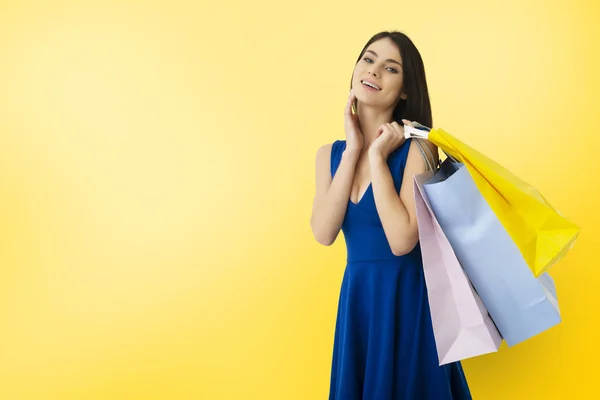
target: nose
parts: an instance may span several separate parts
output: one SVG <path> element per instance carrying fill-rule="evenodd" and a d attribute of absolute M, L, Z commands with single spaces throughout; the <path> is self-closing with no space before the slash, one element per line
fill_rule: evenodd
<path fill-rule="evenodd" d="M 379 75 L 376 72 L 374 67 L 373 67 L 367 72 L 370 74 L 376 77 Z"/>

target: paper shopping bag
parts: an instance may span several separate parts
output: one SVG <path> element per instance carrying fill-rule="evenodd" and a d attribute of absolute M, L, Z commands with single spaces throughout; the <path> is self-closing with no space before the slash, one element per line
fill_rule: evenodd
<path fill-rule="evenodd" d="M 518 248 L 485 199 L 464 165 L 446 159 L 437 173 L 423 185 L 432 210 L 457 257 L 496 325 L 500 333 L 510 347 L 550 328 L 561 321 L 552 278 L 546 272 L 536 279 Z"/>
<path fill-rule="evenodd" d="M 492 160 L 441 129 L 433 129 L 428 132 L 414 130 L 406 134 L 426 137 L 446 153 L 465 165 L 468 172 L 500 221 L 518 247 L 528 265 L 536 276 L 538 276 L 563 257 L 572 247 L 578 236 L 580 228 L 565 218 L 556 210 L 549 203 L 537 190 Z"/>
<path fill-rule="evenodd" d="M 501 337 L 479 296 L 475 293 L 452 248 L 431 210 L 423 190 L 423 184 L 432 174 L 428 172 L 414 177 L 414 190 L 423 267 L 439 362 L 442 365 L 472 357 L 497 351 L 502 341 Z"/>

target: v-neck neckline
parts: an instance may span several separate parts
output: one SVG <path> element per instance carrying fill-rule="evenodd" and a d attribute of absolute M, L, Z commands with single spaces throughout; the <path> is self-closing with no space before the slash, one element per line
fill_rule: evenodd
<path fill-rule="evenodd" d="M 352 202 L 352 201 L 349 197 L 348 202 L 348 203 L 356 207 L 360 206 L 363 201 L 367 196 L 372 189 L 372 181 L 370 181 L 369 184 L 366 189 L 362 196 L 358 199 L 357 203 Z M 410 140 L 409 138 L 407 141 L 406 141 L 396 149 L 390 154 L 388 156 L 386 160 L 386 164 L 390 165 L 390 160 L 394 155 L 396 153 L 400 151 L 400 149 L 404 147 Z M 343 149 L 345 149 L 347 144 L 347 140 L 343 140 L 344 145 Z"/>
<path fill-rule="evenodd" d="M 362 201 L 366 196 L 371 189 L 372 185 L 372 181 L 371 181 L 362 195 L 358 200 L 357 203 L 352 202 L 352 201 L 350 198 L 349 201 L 352 205 L 356 206 L 360 205 Z"/>

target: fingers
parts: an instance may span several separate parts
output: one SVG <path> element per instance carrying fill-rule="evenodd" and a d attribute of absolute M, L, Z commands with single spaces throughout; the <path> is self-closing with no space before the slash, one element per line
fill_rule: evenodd
<path fill-rule="evenodd" d="M 390 123 L 385 123 L 381 125 L 380 125 L 377 132 L 377 138 L 381 135 L 391 136 L 393 137 L 398 135 L 399 134 L 403 135 L 403 132 L 398 132 L 394 126 Z"/>
<path fill-rule="evenodd" d="M 352 107 L 355 97 L 354 91 L 353 88 L 350 92 L 346 106 L 345 110 L 345 114 L 347 115 L 351 115 L 352 113 Z"/>
<path fill-rule="evenodd" d="M 377 137 L 384 135 L 386 136 L 386 140 L 390 140 L 395 146 L 404 141 L 404 127 L 394 121 L 394 122 L 390 123 L 386 123 L 381 125 L 380 126 L 377 133 Z"/>
<path fill-rule="evenodd" d="M 385 134 L 393 133 L 394 132 L 393 128 L 391 128 L 389 123 L 385 123 L 381 125 L 380 125 L 377 132 L 377 136 L 379 136 Z"/>
<path fill-rule="evenodd" d="M 381 134 L 385 133 L 392 134 L 396 131 L 395 130 L 391 123 L 385 123 L 381 125 L 380 125 L 378 129 L 378 133 Z"/>
<path fill-rule="evenodd" d="M 391 126 L 395 133 L 395 139 L 396 137 L 398 143 L 402 143 L 405 139 L 404 134 L 404 126 L 402 126 L 395 121 L 391 123 Z"/>
<path fill-rule="evenodd" d="M 379 126 L 378 132 L 388 131 L 392 133 L 396 133 L 402 136 L 404 135 L 404 127 L 399 124 L 395 121 L 391 123 L 386 123 Z"/>
<path fill-rule="evenodd" d="M 401 138 L 405 137 L 404 136 L 404 127 L 399 124 L 395 121 L 392 121 L 394 122 L 388 124 L 390 128 L 395 134 Z"/>
<path fill-rule="evenodd" d="M 393 121 L 391 124 L 392 128 L 400 135 L 403 136 L 404 134 L 404 127 L 399 125 L 396 121 Z"/>
<path fill-rule="evenodd" d="M 404 119 L 402 119 L 402 122 L 406 125 L 413 127 L 414 127 L 414 125 L 411 121 Z"/>

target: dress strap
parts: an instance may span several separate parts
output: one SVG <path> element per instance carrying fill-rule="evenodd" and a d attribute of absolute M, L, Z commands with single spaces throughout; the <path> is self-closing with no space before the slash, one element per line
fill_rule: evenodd
<path fill-rule="evenodd" d="M 409 151 L 413 138 L 409 138 L 403 143 L 401 147 L 396 150 L 394 156 L 390 162 L 390 166 L 392 174 L 401 178 L 403 176 Z"/>
<path fill-rule="evenodd" d="M 332 178 L 335 174 L 339 166 L 341 159 L 342 154 L 345 149 L 346 145 L 346 140 L 335 140 L 332 145 L 330 159 L 330 170 Z"/>

